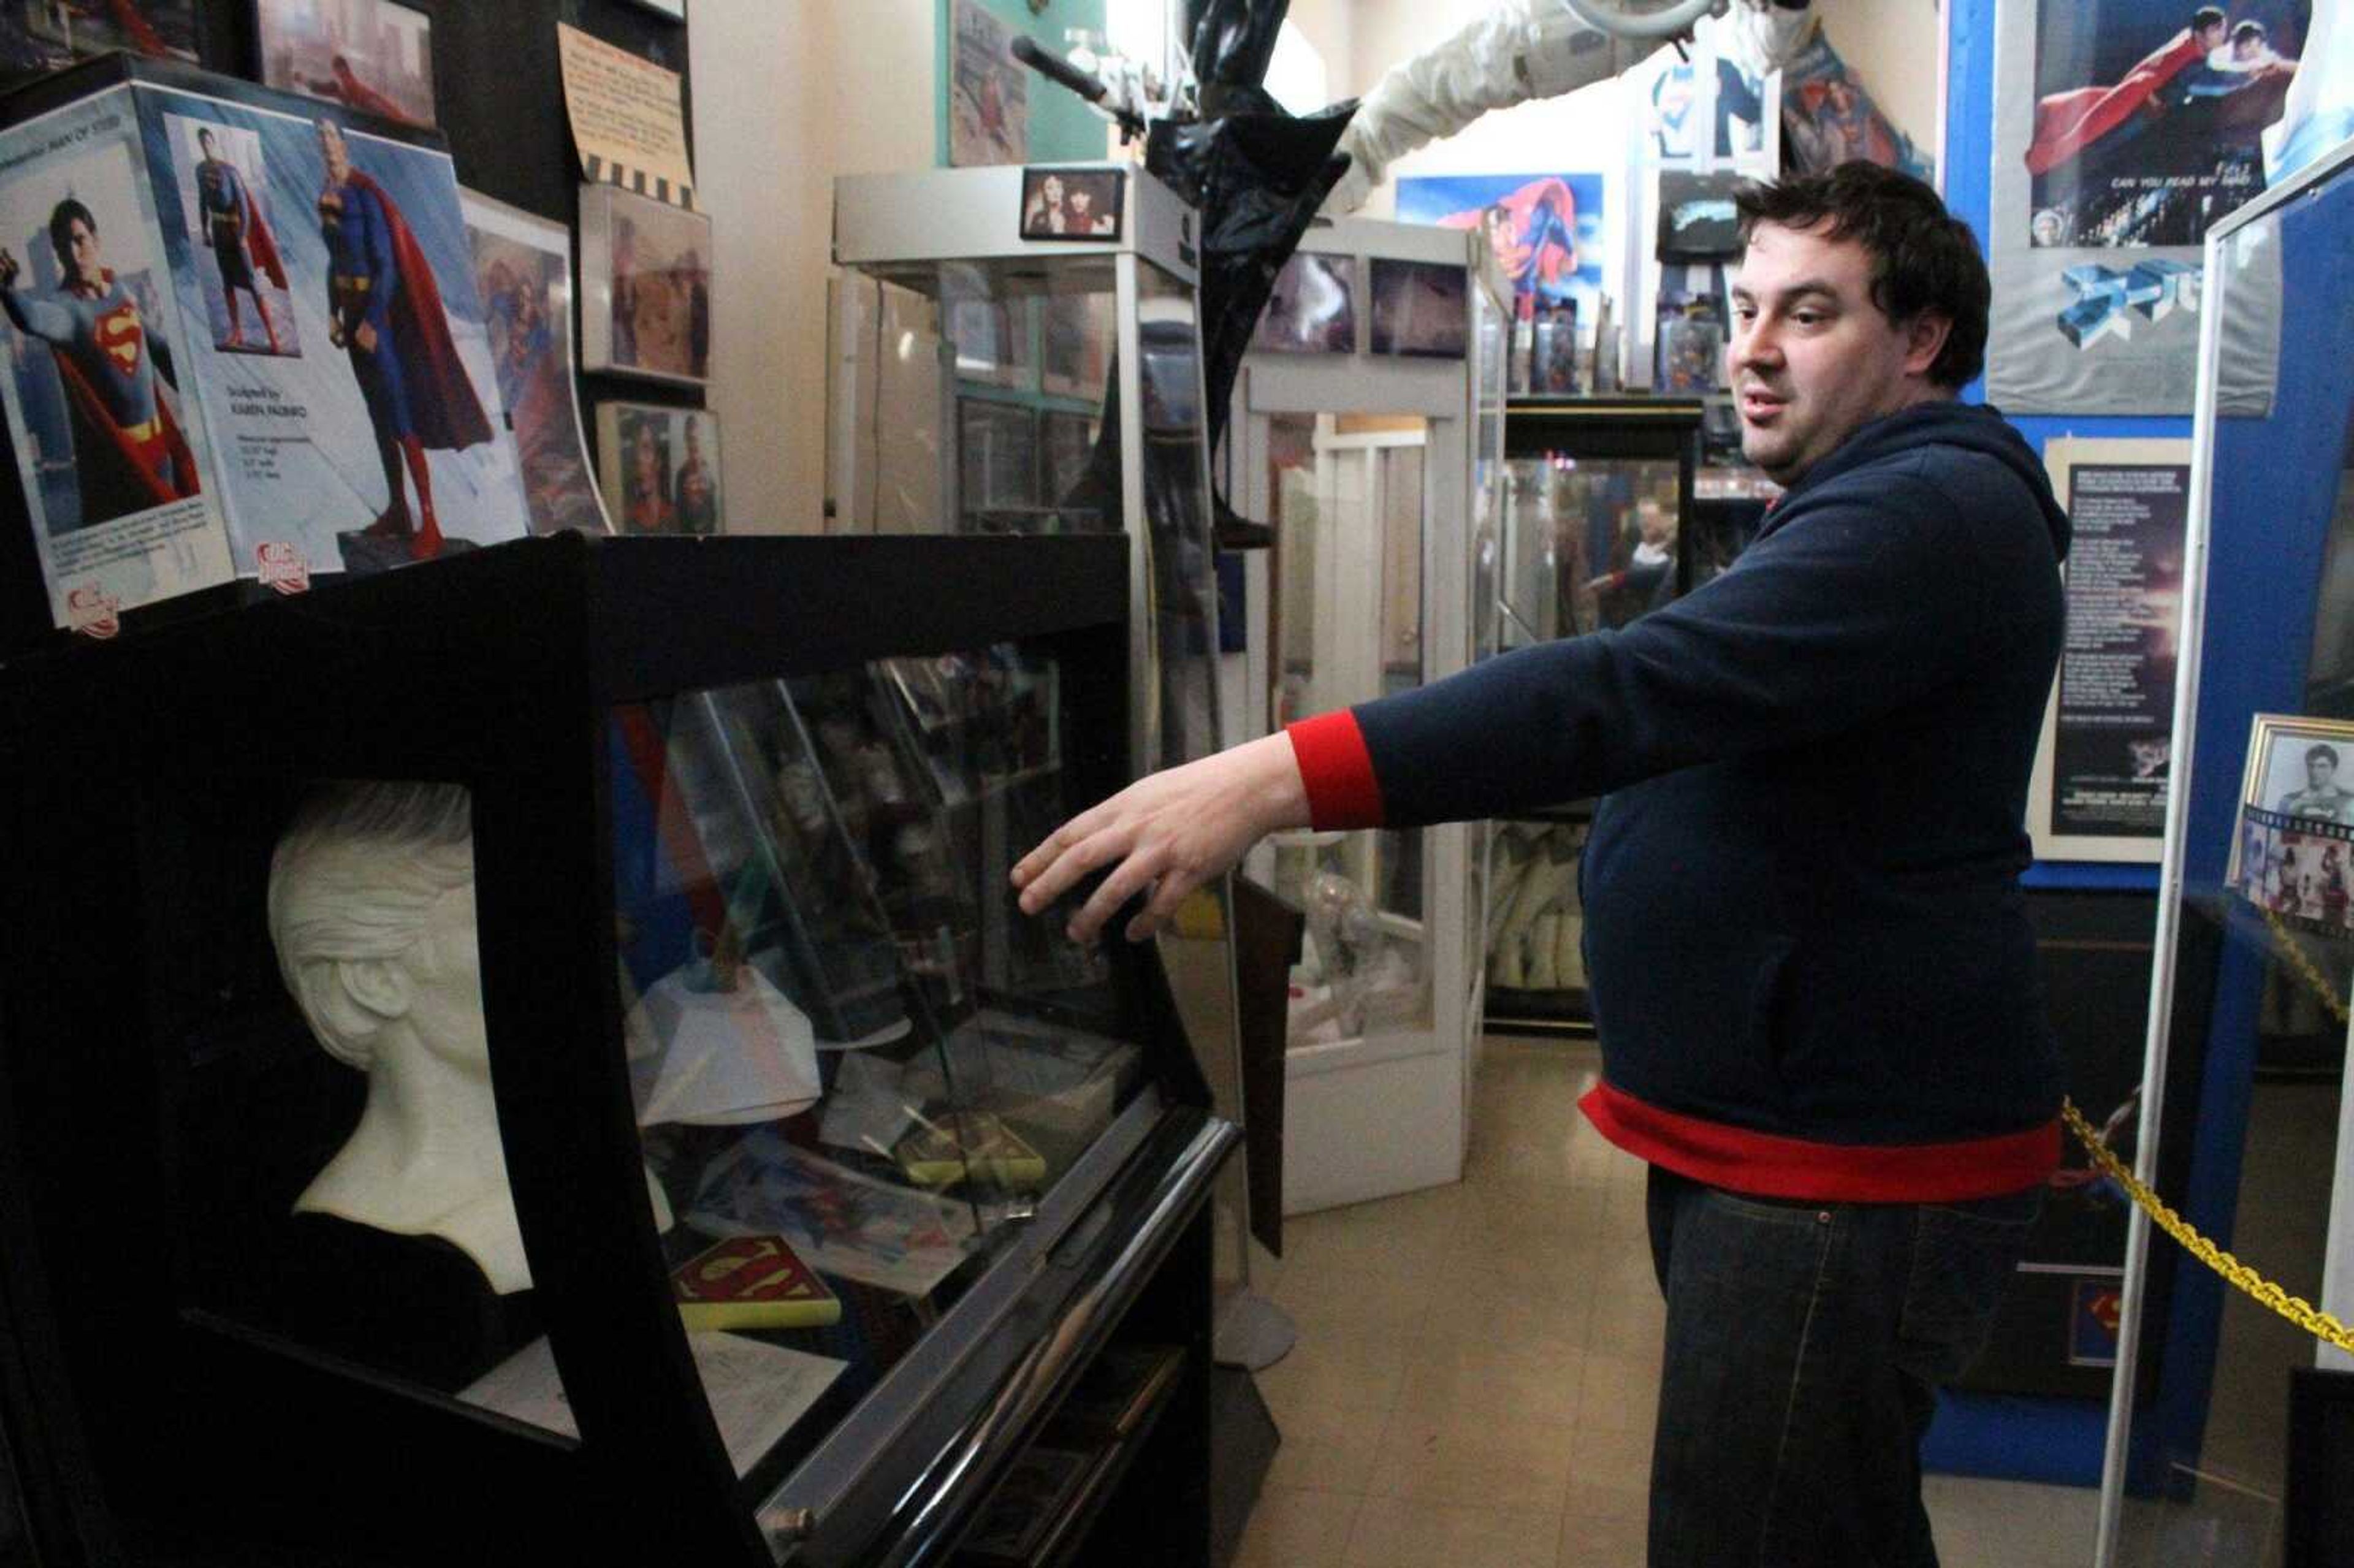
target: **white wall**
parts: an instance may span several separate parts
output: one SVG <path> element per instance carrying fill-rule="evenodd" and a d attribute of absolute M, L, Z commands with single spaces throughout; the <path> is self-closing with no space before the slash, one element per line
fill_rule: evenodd
<path fill-rule="evenodd" d="M 707 401 L 722 418 L 730 529 L 738 532 L 818 532 L 822 526 L 825 445 L 825 284 L 831 270 L 832 183 L 835 174 L 930 167 L 935 154 L 935 0 L 693 0 L 690 36 L 699 198 L 713 216 L 717 260 L 714 303 L 714 380 Z"/>

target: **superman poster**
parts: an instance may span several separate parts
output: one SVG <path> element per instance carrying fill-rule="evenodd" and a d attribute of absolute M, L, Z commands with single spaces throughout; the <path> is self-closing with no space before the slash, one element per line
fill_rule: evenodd
<path fill-rule="evenodd" d="M 1543 308 L 1575 302 L 1582 318 L 1592 321 L 1598 307 L 1606 256 L 1602 174 L 1483 175 L 1407 177 L 1398 180 L 1395 216 L 1399 220 L 1483 231 L 1514 287 L 1519 317 L 1529 319 Z"/>
<path fill-rule="evenodd" d="M 141 168 L 132 93 L 119 87 L 0 131 L 0 292 L 7 366 L 0 389 L 26 515 L 44 572 L 53 623 L 103 636 L 119 629 L 121 611 L 230 580 L 235 568 L 207 459 L 203 402 L 190 374 L 190 327 L 167 275 L 155 205 Z"/>
<path fill-rule="evenodd" d="M 2202 288 L 2200 247 L 2210 228 L 2265 189 L 2262 133 L 2280 119 L 2308 40 L 2312 0 L 2236 0 L 2225 5 L 2184 4 L 2184 0 L 2002 0 L 1998 10 L 1994 160 L 1988 241 L 1996 295 L 1988 361 L 1988 398 L 2015 412 L 2181 415 L 2190 413 Z"/>
<path fill-rule="evenodd" d="M 284 588 L 301 587 L 313 573 L 379 570 L 523 535 L 529 515 L 514 440 L 504 426 L 489 325 L 475 288 L 473 255 L 449 155 L 429 141 L 361 131 L 338 109 L 248 88 L 217 98 L 144 83 L 137 89 L 146 174 L 158 193 L 163 245 L 181 314 L 212 327 L 191 334 L 183 353 L 207 414 L 218 484 L 240 572 Z M 207 190 L 206 145 L 238 165 L 251 208 L 267 218 L 269 264 L 249 244 L 242 259 L 222 247 L 222 228 L 198 226 L 219 204 Z M 225 322 L 218 297 L 225 270 L 257 282 L 269 313 Z"/>

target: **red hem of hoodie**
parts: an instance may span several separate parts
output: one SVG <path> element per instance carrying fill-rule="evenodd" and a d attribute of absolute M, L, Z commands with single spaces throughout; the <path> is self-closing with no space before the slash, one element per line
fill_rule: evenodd
<path fill-rule="evenodd" d="M 1580 1107 L 1598 1131 L 1620 1149 L 1685 1177 L 1725 1190 L 1761 1197 L 1841 1202 L 1941 1202 L 1997 1196 L 2041 1185 L 2060 1163 L 2061 1138 L 2058 1119 L 2027 1131 L 1967 1140 L 1893 1146 L 1833 1144 L 1751 1131 L 1657 1108 L 1603 1083 L 1580 1100 Z"/>
<path fill-rule="evenodd" d="M 1287 726 L 1307 794 L 1313 829 L 1341 830 L 1379 827 L 1384 819 L 1381 790 L 1360 726 L 1353 713 L 1343 708 Z"/>

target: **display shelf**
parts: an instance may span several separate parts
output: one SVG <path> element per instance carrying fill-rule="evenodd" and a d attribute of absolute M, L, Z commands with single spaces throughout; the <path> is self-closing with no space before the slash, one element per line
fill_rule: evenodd
<path fill-rule="evenodd" d="M 90 1434 L 83 1514 L 135 1544 L 131 1562 L 336 1562 L 352 1516 L 379 1520 L 368 1554 L 429 1553 L 461 1539 L 504 1553 L 814 1564 L 929 1561 L 943 1553 L 1123 1317 L 1152 1314 L 1186 1351 L 1185 1388 L 1207 1380 L 1207 1192 L 1237 1134 L 1216 1118 L 1152 949 L 1066 953 L 1013 907 L 1003 873 L 1033 832 L 1126 779 L 1129 550 L 1119 537 L 583 539 L 567 535 L 150 628 L 0 665 L 0 808 L 14 841 L 0 1009 L 0 1132 L 22 1176 L 29 1245 L 8 1266 L 57 1345 L 58 1387 L 11 1415 Z M 832 1324 L 684 1334 L 669 1273 L 743 1231 L 794 1254 L 841 1304 Z M 317 947 L 340 910 L 388 908 L 432 876 L 389 948 Z M 805 916 L 821 892 L 890 991 L 793 953 L 834 939 Z M 369 1165 L 386 1106 L 423 1116 L 436 1163 Z M 171 1242 L 139 1291 L 121 1289 L 119 1239 L 159 1228 Z M 962 1166 L 916 1179 L 897 1146 L 929 1121 Z M 67 911 L 101 885 L 122 916 L 110 942 L 87 941 Z M 1036 1163 L 960 1139 L 1006 1127 Z M 843 998 L 889 995 L 894 1020 L 844 1010 Z"/>

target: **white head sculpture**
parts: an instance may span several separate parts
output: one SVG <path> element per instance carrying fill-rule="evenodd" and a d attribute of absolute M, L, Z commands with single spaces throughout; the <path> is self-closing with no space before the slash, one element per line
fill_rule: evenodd
<path fill-rule="evenodd" d="M 307 801 L 279 842 L 271 862 L 268 900 L 270 932 L 285 982 L 323 1049 L 369 1077 L 367 1097 L 358 1128 L 297 1200 L 296 1212 L 325 1213 L 396 1234 L 441 1236 L 469 1254 L 501 1295 L 532 1286 L 506 1171 L 493 1093 L 476 929 L 470 794 L 462 786 L 407 782 L 334 784 Z M 672 1216 L 649 1176 L 658 1223 L 666 1229 Z"/>

